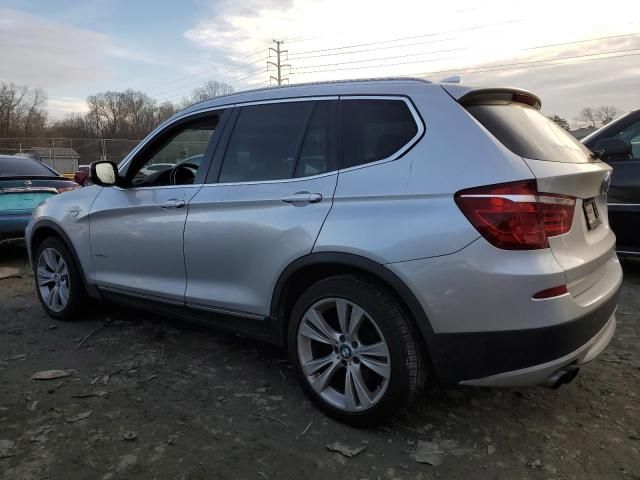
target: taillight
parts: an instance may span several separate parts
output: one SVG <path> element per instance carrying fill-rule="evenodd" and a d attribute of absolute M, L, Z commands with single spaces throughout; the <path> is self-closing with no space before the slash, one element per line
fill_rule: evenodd
<path fill-rule="evenodd" d="M 512 250 L 522 250 L 548 248 L 548 238 L 569 232 L 571 228 L 576 199 L 570 196 L 538 192 L 535 180 L 529 180 L 468 189 L 460 191 L 455 194 L 456 203 L 463 213 L 484 238 L 498 248 Z"/>
<path fill-rule="evenodd" d="M 72 185 L 74 186 L 62 187 L 56 188 L 56 190 L 59 194 L 64 192 L 74 190 L 80 188 L 81 188 L 81 186 L 77 184 Z"/>

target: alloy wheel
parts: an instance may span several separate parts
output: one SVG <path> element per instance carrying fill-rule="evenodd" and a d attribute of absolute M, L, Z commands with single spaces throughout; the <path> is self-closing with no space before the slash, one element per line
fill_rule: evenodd
<path fill-rule="evenodd" d="M 356 412 L 366 410 L 374 406 L 383 396 L 388 386 L 391 375 L 391 365 L 388 344 L 375 321 L 364 309 L 349 300 L 338 298 L 326 298 L 315 303 L 307 309 L 298 327 L 297 340 L 297 347 L 301 368 L 308 383 L 323 400 L 335 407 L 346 412 Z"/>
<path fill-rule="evenodd" d="M 62 256 L 56 249 L 50 247 L 42 250 L 38 259 L 36 271 L 38 287 L 43 301 L 49 309 L 55 312 L 60 312 L 65 308 L 69 300 L 70 290 L 70 282 L 67 264 Z"/>

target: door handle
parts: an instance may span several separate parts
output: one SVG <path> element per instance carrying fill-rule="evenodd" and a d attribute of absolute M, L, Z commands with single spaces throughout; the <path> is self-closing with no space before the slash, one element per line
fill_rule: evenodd
<path fill-rule="evenodd" d="M 317 203 L 321 201 L 323 197 L 320 193 L 311 193 L 306 191 L 304 192 L 299 192 L 283 197 L 282 201 L 286 203 L 294 204 L 313 203 Z"/>
<path fill-rule="evenodd" d="M 165 209 L 178 208 L 183 208 L 186 204 L 187 203 L 183 200 L 175 199 L 170 199 L 166 201 L 159 205 L 160 207 Z"/>

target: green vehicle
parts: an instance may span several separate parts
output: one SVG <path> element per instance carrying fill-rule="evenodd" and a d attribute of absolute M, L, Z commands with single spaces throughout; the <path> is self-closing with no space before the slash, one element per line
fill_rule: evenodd
<path fill-rule="evenodd" d="M 43 201 L 49 197 L 79 187 L 76 183 L 65 178 L 49 167 L 31 158 L 0 155 L 0 244 L 11 240 L 23 238 L 26 226 L 34 209 Z"/>

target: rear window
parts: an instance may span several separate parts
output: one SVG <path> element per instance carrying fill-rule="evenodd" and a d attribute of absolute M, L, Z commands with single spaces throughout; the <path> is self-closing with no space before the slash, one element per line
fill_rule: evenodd
<path fill-rule="evenodd" d="M 57 174 L 44 165 L 37 161 L 29 158 L 19 157 L 0 157 L 0 177 L 23 176 L 57 176 Z"/>
<path fill-rule="evenodd" d="M 505 102 L 505 103 L 470 105 L 465 108 L 492 134 L 505 146 L 514 153 L 520 156 L 531 159 L 573 163 L 581 163 L 594 161 L 589 150 L 585 147 L 568 132 L 540 113 L 537 109 L 522 104 Z"/>

